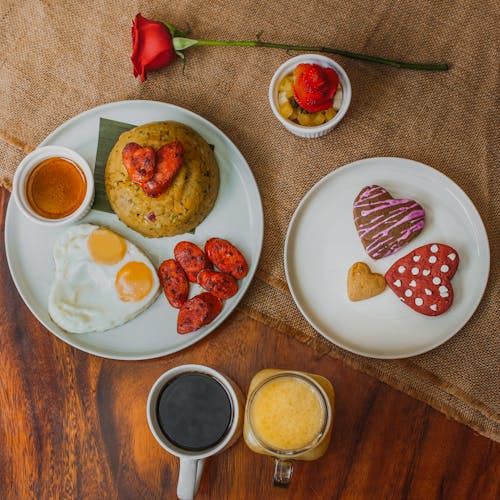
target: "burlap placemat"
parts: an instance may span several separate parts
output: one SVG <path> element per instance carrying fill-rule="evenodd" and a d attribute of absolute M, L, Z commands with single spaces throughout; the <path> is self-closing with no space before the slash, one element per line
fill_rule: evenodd
<path fill-rule="evenodd" d="M 80 1 L 44 2 L 4 0 L 0 5 L 0 47 L 0 178 L 7 188 L 22 153 L 36 146 L 49 132 L 69 118 L 96 105 L 123 99 L 153 99 L 177 104 L 202 115 L 226 132 L 246 157 L 257 178 L 265 210 L 265 243 L 257 277 L 242 304 L 243 310 L 331 356 L 336 357 L 420 399 L 493 439 L 500 440 L 498 368 L 499 364 L 498 307 L 500 260 L 498 174 L 494 157 L 498 143 L 498 92 L 497 13 L 495 1 L 431 2 L 410 0 L 368 2 L 364 0 L 303 2 L 299 0 L 199 1 L 158 2 Z M 480 306 L 469 323 L 445 345 L 426 354 L 402 361 L 384 361 L 362 358 L 332 346 L 310 328 L 295 307 L 285 284 L 282 259 L 284 236 L 293 211 L 307 190 L 327 173 L 348 162 L 370 156 L 401 156 L 433 165 L 459 184 L 477 205 L 489 233 L 492 255 L 490 283 Z M 350 110 L 339 128 L 323 139 L 302 140 L 284 131 L 272 114 L 267 101 L 267 88 L 274 70 L 291 55 L 280 50 L 232 48 L 199 48 L 187 50 L 188 62 L 184 76 L 180 63 L 150 76 L 144 85 L 133 78 L 129 57 L 131 20 L 139 10 L 146 17 L 165 19 L 181 27 L 190 25 L 193 38 L 253 39 L 261 29 L 265 40 L 332 46 L 381 56 L 427 62 L 449 62 L 453 67 L 447 74 L 401 70 L 337 57 L 352 79 L 353 97 Z"/>

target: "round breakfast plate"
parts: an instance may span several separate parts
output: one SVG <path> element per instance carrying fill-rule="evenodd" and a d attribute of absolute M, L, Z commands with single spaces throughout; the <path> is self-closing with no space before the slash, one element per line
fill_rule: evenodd
<path fill-rule="evenodd" d="M 139 360 L 160 357 L 180 350 L 200 340 L 219 326 L 234 309 L 248 288 L 257 267 L 263 241 L 263 215 L 260 195 L 252 172 L 243 156 L 225 134 L 205 119 L 185 109 L 165 103 L 150 101 L 122 101 L 103 105 L 87 111 L 67 121 L 48 136 L 40 145 L 61 145 L 77 150 L 93 167 L 96 153 L 100 117 L 137 125 L 155 121 L 170 120 L 181 122 L 197 130 L 214 149 L 220 172 L 220 189 L 214 209 L 196 229 L 195 233 L 168 238 L 149 239 L 128 228 L 113 214 L 92 210 L 82 221 L 106 226 L 127 238 L 145 251 L 157 267 L 161 261 L 173 257 L 173 248 L 179 241 L 188 240 L 202 246 L 209 237 L 217 236 L 228 239 L 241 249 L 249 264 L 249 273 L 239 284 L 238 294 L 224 302 L 223 310 L 212 323 L 193 333 L 182 335 L 176 333 L 177 310 L 169 306 L 163 294 L 144 312 L 132 320 L 116 328 L 101 333 L 71 334 L 61 329 L 51 319 L 47 310 L 47 299 L 55 271 L 52 253 L 54 241 L 66 228 L 41 226 L 28 220 L 20 211 L 11 196 L 6 217 L 5 235 L 8 264 L 19 293 L 33 313 L 48 330 L 67 343 L 89 353 L 113 359 Z M 202 290 L 191 285 L 191 296 Z"/>
<path fill-rule="evenodd" d="M 298 206 L 288 228 L 284 253 L 286 277 L 292 295 L 299 309 L 308 322 L 328 340 L 349 351 L 369 357 L 390 359 L 407 357 L 423 353 L 440 345 L 457 333 L 470 318 L 480 302 L 488 280 L 490 255 L 487 234 L 478 212 L 466 194 L 450 179 L 433 168 L 414 161 L 398 158 L 368 158 L 344 166 L 328 174 L 309 191 Z M 453 246 L 460 255 L 460 265 L 451 282 L 455 293 L 454 302 L 449 310 L 440 316 L 430 317 L 418 314 L 400 301 L 389 288 L 379 295 L 368 300 L 352 302 L 347 298 L 347 272 L 351 265 L 359 260 L 367 263 L 373 272 L 384 274 L 394 262 L 416 248 L 431 242 L 441 242 Z M 354 200 L 362 188 L 376 183 L 386 188 L 394 198 L 411 198 L 416 200 L 426 209 L 426 225 L 421 234 L 397 253 L 375 261 L 367 255 L 359 238 L 353 221 L 352 208 Z"/>

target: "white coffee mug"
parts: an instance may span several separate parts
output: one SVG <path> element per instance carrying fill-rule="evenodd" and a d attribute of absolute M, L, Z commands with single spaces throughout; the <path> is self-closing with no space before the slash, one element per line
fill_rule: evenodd
<path fill-rule="evenodd" d="M 242 430 L 244 399 L 242 392 L 236 384 L 226 376 L 211 368 L 202 365 L 191 364 L 179 366 L 169 370 L 159 377 L 150 391 L 147 402 L 147 415 L 148 423 L 152 433 L 160 445 L 166 450 L 180 459 L 180 464 L 177 491 L 178 498 L 182 500 L 192 500 L 198 489 L 205 459 L 218 453 L 230 447 L 240 437 Z M 215 379 L 225 389 L 230 400 L 232 412 L 230 425 L 222 440 L 212 447 L 201 451 L 188 451 L 177 446 L 168 439 L 162 431 L 157 416 L 158 399 L 168 382 L 185 373 L 199 373 L 207 375 Z"/>

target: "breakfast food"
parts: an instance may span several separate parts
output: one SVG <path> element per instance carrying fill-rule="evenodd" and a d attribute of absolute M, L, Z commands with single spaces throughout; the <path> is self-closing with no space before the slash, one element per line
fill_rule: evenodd
<path fill-rule="evenodd" d="M 167 300 L 173 307 L 180 308 L 178 316 L 177 330 L 179 334 L 190 333 L 210 323 L 220 312 L 223 305 L 222 301 L 235 295 L 239 289 L 237 281 L 248 274 L 248 265 L 243 255 L 236 247 L 226 240 L 218 238 L 212 238 L 207 241 L 205 247 L 207 255 L 194 243 L 187 241 L 181 241 L 174 248 L 174 259 L 168 259 L 160 265 L 158 272 Z M 207 291 L 187 300 L 189 293 L 189 282 L 197 283 Z M 212 269 L 214 263 L 221 271 Z"/>
<path fill-rule="evenodd" d="M 71 227 L 61 235 L 54 246 L 55 278 L 50 291 L 48 302 L 48 310 L 51 317 L 62 329 L 72 333 L 99 332 L 118 326 L 130 320 L 149 307 L 158 295 L 159 289 L 159 281 L 154 267 L 146 255 L 136 246 L 121 236 L 106 228 L 88 224 L 82 224 Z"/>
<path fill-rule="evenodd" d="M 236 279 L 242 279 L 248 274 L 248 265 L 242 253 L 230 242 L 221 238 L 210 238 L 205 245 L 205 252 L 209 260 L 220 270 L 231 275 Z"/>
<path fill-rule="evenodd" d="M 159 278 L 166 297 L 169 303 L 175 308 L 179 308 L 187 301 L 189 293 L 189 282 L 185 273 L 181 265 L 175 259 L 170 259 L 163 262 L 160 266 L 158 272 Z"/>
<path fill-rule="evenodd" d="M 238 285 L 236 280 L 229 274 L 208 269 L 203 269 L 198 275 L 197 281 L 204 289 L 221 299 L 227 299 L 235 295 L 238 290 Z"/>
<path fill-rule="evenodd" d="M 146 195 L 155 198 L 159 196 L 169 188 L 173 181 L 175 176 L 182 165 L 184 149 L 181 142 L 177 141 L 173 141 L 161 146 L 156 153 L 152 147 L 141 148 L 137 143 L 128 143 L 124 148 L 122 152 L 122 160 L 132 182 L 138 184 Z M 129 154 L 133 151 L 132 155 Z"/>
<path fill-rule="evenodd" d="M 121 134 L 109 155 L 105 171 L 106 192 L 112 209 L 125 224 L 147 237 L 157 237 L 172 236 L 190 231 L 200 224 L 213 208 L 219 190 L 219 172 L 213 151 L 208 143 L 193 129 L 183 124 L 175 122 L 156 122 L 139 126 Z M 155 164 L 152 178 L 148 160 L 153 157 L 148 147 L 155 151 Z M 181 156 L 175 157 L 180 151 L 182 145 L 182 162 L 176 171 L 176 166 Z M 138 144 L 141 149 L 127 144 Z M 137 158 L 134 166 L 134 158 L 137 153 Z M 124 159 L 128 166 L 128 171 L 124 163 Z"/>
<path fill-rule="evenodd" d="M 134 142 L 126 144 L 122 151 L 122 161 L 132 182 L 136 184 L 141 185 L 150 179 L 154 174 L 156 162 L 156 154 L 153 148 L 149 147 L 142 147 L 138 144 Z"/>
<path fill-rule="evenodd" d="M 213 268 L 212 264 L 200 248 L 192 242 L 184 241 L 178 243 L 174 249 L 174 256 L 184 270 L 189 281 L 195 283 L 196 283 L 199 272 L 205 269 L 211 269 Z"/>
<path fill-rule="evenodd" d="M 278 98 L 279 112 L 284 118 L 304 126 L 316 126 L 328 121 L 334 117 L 340 108 L 342 101 L 342 90 L 337 73 L 333 69 L 324 67 L 317 64 L 298 64 L 292 74 L 287 75 L 280 83 L 278 90 Z"/>
<path fill-rule="evenodd" d="M 347 284 L 348 296 L 351 301 L 358 301 L 370 298 L 380 294 L 385 290 L 386 284 L 384 277 L 380 274 L 371 272 L 371 271 L 368 265 L 362 262 L 355 262 L 350 268 L 348 272 Z"/>
<path fill-rule="evenodd" d="M 385 276 L 385 280 L 393 292 L 407 305 L 419 313 L 430 316 L 437 316 L 447 311 L 452 305 L 454 294 L 451 281 L 457 270 L 459 263 L 458 252 L 450 246 L 440 243 L 432 243 L 420 247 L 398 260 L 390 267 Z"/>
<path fill-rule="evenodd" d="M 222 308 L 222 301 L 218 298 L 208 292 L 204 292 L 186 301 L 179 311 L 178 317 L 177 328 L 178 333 L 181 334 L 189 333 L 197 330 L 203 326 L 210 323 L 220 312 Z"/>
<path fill-rule="evenodd" d="M 353 209 L 354 222 L 363 245 L 368 255 L 374 259 L 379 259 L 394 254 L 416 237 L 424 227 L 425 212 L 421 205 L 412 199 L 394 199 L 385 188 L 377 185 L 363 187 L 354 202 Z"/>

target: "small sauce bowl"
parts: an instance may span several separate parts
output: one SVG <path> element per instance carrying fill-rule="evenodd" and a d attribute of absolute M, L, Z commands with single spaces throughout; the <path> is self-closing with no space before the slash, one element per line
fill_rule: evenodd
<path fill-rule="evenodd" d="M 272 111 L 278 120 L 293 134 L 305 138 L 316 138 L 324 136 L 334 129 L 343 118 L 349 107 L 352 93 L 350 81 L 344 69 L 337 63 L 328 57 L 317 54 L 304 54 L 292 58 L 288 60 L 279 67 L 274 74 L 270 83 L 269 90 L 269 100 Z M 301 63 L 310 64 L 316 64 L 323 67 L 332 69 L 337 73 L 342 90 L 342 103 L 336 115 L 325 123 L 315 126 L 304 126 L 293 122 L 283 117 L 279 112 L 278 99 L 278 90 L 281 80 L 293 72 L 296 66 Z"/>
<path fill-rule="evenodd" d="M 93 171 L 85 159 L 75 151 L 61 146 L 44 146 L 33 151 L 24 158 L 19 165 L 14 176 L 13 187 L 13 197 L 19 208 L 24 215 L 36 223 L 53 226 L 58 226 L 72 223 L 82 218 L 90 211 L 94 198 L 94 180 Z M 36 190 L 37 185 L 43 186 L 45 197 L 68 197 L 66 185 L 60 186 L 64 182 L 81 183 L 78 196 L 82 201 L 73 207 L 67 207 L 61 206 L 61 215 L 48 213 L 44 214 L 42 208 L 36 206 L 32 190 Z M 74 169 L 70 179 L 63 179 L 61 168 Z M 50 168 L 50 159 L 59 160 L 59 164 L 54 168 Z M 46 172 L 36 173 L 37 169 L 43 168 L 47 165 Z M 57 206 L 57 200 L 49 200 L 50 206 Z M 37 175 L 43 178 L 38 183 L 32 179 Z M 54 175 L 56 170 L 60 170 L 58 174 Z M 47 177 L 53 174 L 53 178 Z"/>

